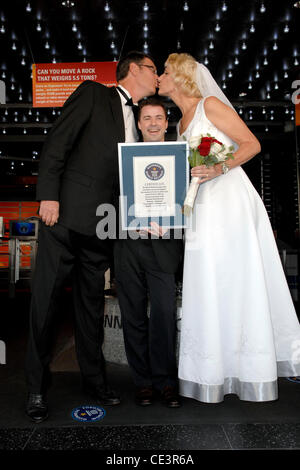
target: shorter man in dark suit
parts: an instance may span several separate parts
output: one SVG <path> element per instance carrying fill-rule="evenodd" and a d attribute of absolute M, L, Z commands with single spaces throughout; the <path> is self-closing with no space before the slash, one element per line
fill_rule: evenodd
<path fill-rule="evenodd" d="M 115 272 L 117 293 L 121 311 L 125 346 L 128 362 L 132 372 L 136 390 L 135 401 L 142 406 L 151 405 L 158 392 L 163 403 L 168 406 L 173 408 L 181 406 L 177 391 L 176 338 L 176 295 L 175 274 L 182 258 L 182 240 L 172 238 L 152 237 L 147 232 L 144 238 L 131 239 L 131 238 L 117 240 L 115 244 Z M 139 110 L 138 126 L 142 133 L 145 142 L 162 142 L 168 125 L 166 110 L 161 100 L 154 96 L 143 101 Z M 150 300 L 150 318 L 147 314 L 148 298 L 148 291 Z"/>

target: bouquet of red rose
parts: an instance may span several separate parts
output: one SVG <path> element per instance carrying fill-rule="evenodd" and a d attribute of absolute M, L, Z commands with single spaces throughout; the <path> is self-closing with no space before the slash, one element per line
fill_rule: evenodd
<path fill-rule="evenodd" d="M 221 162 L 228 160 L 229 158 L 234 159 L 232 152 L 234 150 L 234 146 L 227 147 L 209 134 L 190 138 L 192 139 L 189 141 L 190 151 L 189 162 L 191 167 L 204 165 L 209 167 Z M 193 177 L 190 184 L 184 203 L 183 210 L 184 215 L 189 216 L 193 208 L 195 199 L 199 188 L 199 177 Z"/>

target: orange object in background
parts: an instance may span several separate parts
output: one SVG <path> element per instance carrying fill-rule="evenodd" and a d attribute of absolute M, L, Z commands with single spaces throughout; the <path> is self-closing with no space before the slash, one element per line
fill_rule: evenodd
<path fill-rule="evenodd" d="M 38 212 L 39 202 L 34 201 L 14 202 L 0 201 L 0 216 L 4 217 L 5 232 L 5 236 L 8 236 L 9 224 L 10 220 L 23 220 L 32 217 L 38 217 L 37 210 Z M 0 244 L 0 269 L 4 268 L 7 269 L 9 265 L 8 244 Z M 28 246 L 22 246 L 22 252 L 25 256 L 20 256 L 20 267 L 23 268 L 30 267 L 30 259 L 29 257 L 31 248 Z"/>
<path fill-rule="evenodd" d="M 61 107 L 73 91 L 85 80 L 90 80 L 98 82 L 108 86 L 113 86 L 117 84 L 116 79 L 116 72 L 117 62 L 95 62 L 63 63 L 55 64 L 51 63 L 41 64 L 33 64 L 32 69 L 33 99 L 33 107 Z"/>

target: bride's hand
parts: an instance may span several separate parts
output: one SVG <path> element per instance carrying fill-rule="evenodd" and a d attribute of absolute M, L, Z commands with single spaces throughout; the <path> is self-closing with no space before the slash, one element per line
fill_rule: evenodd
<path fill-rule="evenodd" d="M 208 181 L 222 174 L 221 164 L 217 164 L 209 167 L 204 166 L 206 165 L 197 166 L 191 169 L 191 176 L 193 177 L 197 177 L 199 178 L 198 182 L 200 184 L 206 181 Z"/>

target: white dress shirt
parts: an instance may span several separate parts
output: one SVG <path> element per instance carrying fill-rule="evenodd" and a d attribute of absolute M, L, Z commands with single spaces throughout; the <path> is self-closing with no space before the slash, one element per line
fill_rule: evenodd
<path fill-rule="evenodd" d="M 125 142 L 136 142 L 138 139 L 138 134 L 136 128 L 133 111 L 131 106 L 126 105 L 127 100 L 126 99 L 118 90 L 119 95 L 120 95 L 123 113 L 125 132 Z M 128 97 L 128 98 L 132 98 L 130 94 L 125 88 L 120 85 L 117 86 L 121 88 L 122 88 Z"/>

